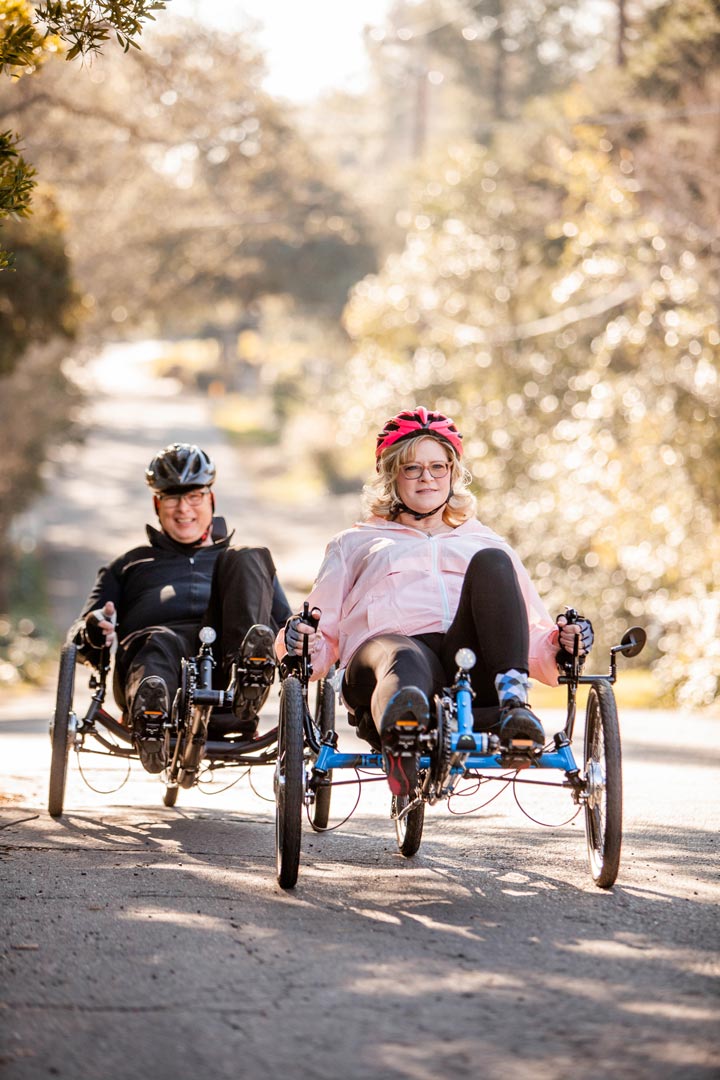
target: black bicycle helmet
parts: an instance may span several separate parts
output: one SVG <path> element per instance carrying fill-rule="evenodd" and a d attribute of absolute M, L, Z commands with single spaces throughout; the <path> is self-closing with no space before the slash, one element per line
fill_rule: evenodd
<path fill-rule="evenodd" d="M 198 487 L 211 486 L 215 480 L 216 472 L 215 464 L 203 450 L 196 445 L 183 443 L 174 443 L 161 450 L 152 460 L 145 473 L 147 483 L 155 493 L 171 493 Z"/>

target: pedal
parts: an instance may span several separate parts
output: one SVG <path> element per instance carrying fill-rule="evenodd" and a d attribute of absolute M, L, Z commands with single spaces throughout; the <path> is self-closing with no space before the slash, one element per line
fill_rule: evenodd
<path fill-rule="evenodd" d="M 136 736 L 144 745 L 147 750 L 152 752 L 154 748 L 153 744 L 156 744 L 158 749 L 162 743 L 164 737 L 162 721 L 165 716 L 164 711 L 147 711 L 143 713 L 143 731 Z"/>
<path fill-rule="evenodd" d="M 523 740 L 517 739 L 511 741 L 509 746 L 499 748 L 500 759 L 502 767 L 511 767 L 517 769 L 528 768 L 538 760 L 542 753 L 542 748 L 538 748 L 532 740 Z"/>

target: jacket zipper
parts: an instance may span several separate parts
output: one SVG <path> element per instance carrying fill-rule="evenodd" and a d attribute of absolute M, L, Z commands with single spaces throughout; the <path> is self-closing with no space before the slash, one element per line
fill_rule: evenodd
<path fill-rule="evenodd" d="M 428 539 L 431 543 L 431 552 L 432 572 L 438 583 L 442 607 L 444 628 L 446 629 L 450 624 L 450 615 L 448 597 L 446 587 L 441 574 L 438 571 L 438 545 L 432 542 L 436 539 L 430 536 Z"/>

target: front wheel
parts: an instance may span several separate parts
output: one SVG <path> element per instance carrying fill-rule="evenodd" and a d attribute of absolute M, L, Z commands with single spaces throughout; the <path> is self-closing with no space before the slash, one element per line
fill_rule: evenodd
<path fill-rule="evenodd" d="M 424 822 L 425 803 L 421 802 L 404 816 L 398 816 L 409 804 L 410 800 L 408 796 L 392 796 L 391 815 L 394 819 L 397 843 L 400 853 L 406 857 L 411 857 L 417 853 L 421 844 Z"/>
<path fill-rule="evenodd" d="M 622 776 L 620 734 L 614 694 L 610 684 L 598 682 L 590 686 L 587 704 L 584 745 L 585 778 L 586 782 L 585 823 L 590 870 L 595 884 L 602 888 L 609 888 L 615 883 L 619 869 L 622 834 Z"/>
<path fill-rule="evenodd" d="M 72 643 L 68 643 L 61 650 L 54 717 L 51 732 L 51 759 L 48 806 L 49 814 L 54 817 L 60 816 L 63 811 L 70 744 L 74 734 L 73 698 L 77 647 Z"/>
<path fill-rule="evenodd" d="M 335 720 L 335 695 L 333 685 L 326 679 L 322 679 L 318 684 L 315 715 L 315 725 L 318 730 L 322 741 L 323 737 L 334 730 Z M 327 828 L 329 817 L 331 798 L 331 792 L 332 770 L 329 770 L 322 785 L 318 786 L 312 807 L 311 824 L 316 831 L 321 831 Z"/>
<path fill-rule="evenodd" d="M 296 677 L 288 676 L 281 687 L 278 723 L 277 758 L 274 782 L 276 805 L 276 859 L 278 884 L 285 889 L 293 888 L 297 881 L 300 857 L 303 803 L 304 799 L 304 712 L 305 708 L 301 685 Z"/>

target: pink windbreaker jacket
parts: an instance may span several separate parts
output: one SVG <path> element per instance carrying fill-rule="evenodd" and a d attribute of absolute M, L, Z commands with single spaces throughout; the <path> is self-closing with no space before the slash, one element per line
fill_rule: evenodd
<path fill-rule="evenodd" d="M 511 555 L 528 611 L 530 648 L 529 675 L 549 685 L 557 685 L 557 630 L 518 556 L 502 538 L 473 518 L 448 533 L 431 537 L 420 530 L 373 516 L 336 535 L 330 543 L 308 602 L 322 611 L 319 627 L 321 642 L 312 657 L 313 679 L 321 678 L 336 661 L 344 669 L 359 646 L 368 639 L 383 633 L 398 633 L 410 636 L 430 632 L 446 632 L 455 614 L 467 565 L 475 552 L 489 547 L 502 549 Z M 277 636 L 276 649 L 279 658 L 287 653 L 282 629 Z"/>

